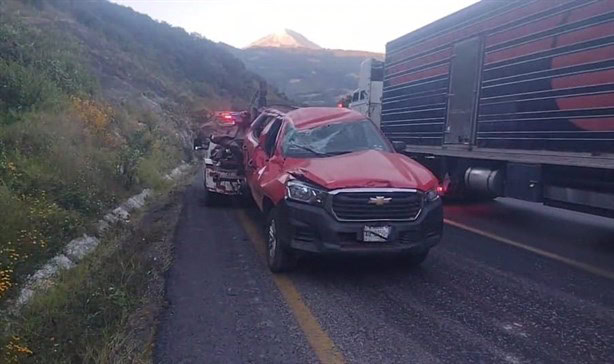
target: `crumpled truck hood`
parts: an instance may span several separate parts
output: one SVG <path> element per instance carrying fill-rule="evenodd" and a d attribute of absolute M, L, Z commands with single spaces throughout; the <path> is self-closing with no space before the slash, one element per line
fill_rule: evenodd
<path fill-rule="evenodd" d="M 290 174 L 296 177 L 306 179 L 330 190 L 344 188 L 362 188 L 366 187 L 379 188 L 413 188 L 421 190 L 427 190 L 435 188 L 437 184 L 437 180 L 431 172 L 420 164 L 401 154 L 371 150 L 324 158 L 302 159 L 287 159 L 283 168 Z"/>

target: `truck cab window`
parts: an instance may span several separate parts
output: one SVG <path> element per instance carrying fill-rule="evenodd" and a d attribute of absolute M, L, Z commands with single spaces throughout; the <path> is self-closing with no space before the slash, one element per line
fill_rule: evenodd
<path fill-rule="evenodd" d="M 352 97 L 352 102 L 358 101 L 359 97 L 359 92 L 357 91 L 355 92 L 354 93 Z"/>
<path fill-rule="evenodd" d="M 367 94 L 365 90 L 362 90 L 360 93 L 360 100 L 365 100 L 367 98 Z"/>

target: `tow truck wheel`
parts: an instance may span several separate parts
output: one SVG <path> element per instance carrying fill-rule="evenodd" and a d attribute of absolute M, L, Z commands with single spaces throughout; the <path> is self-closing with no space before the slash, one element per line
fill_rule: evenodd
<path fill-rule="evenodd" d="M 203 200 L 205 206 L 215 206 L 219 203 L 220 197 L 220 195 L 214 192 L 210 191 L 205 187 L 204 189 Z"/>
<path fill-rule="evenodd" d="M 272 209 L 267 220 L 266 230 L 267 250 L 266 248 L 267 258 L 267 262 L 270 270 L 274 273 L 278 273 L 291 270 L 295 266 L 296 262 L 295 257 L 287 250 L 285 242 L 281 236 L 278 228 L 277 209 Z"/>

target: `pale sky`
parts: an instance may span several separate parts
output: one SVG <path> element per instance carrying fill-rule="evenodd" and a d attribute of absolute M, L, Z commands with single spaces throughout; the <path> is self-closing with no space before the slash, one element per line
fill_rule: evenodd
<path fill-rule="evenodd" d="M 141 13 L 145 13 L 154 18 L 185 29 L 189 32 L 196 32 L 214 41 L 221 41 L 240 48 L 262 37 L 285 28 L 291 29 L 302 34 L 312 41 L 326 48 L 374 51 L 383 53 L 387 42 L 440 18 L 477 2 L 477 0 L 355 0 L 351 1 L 329 0 L 143 0 L 110 0 L 116 3 L 128 6 Z"/>

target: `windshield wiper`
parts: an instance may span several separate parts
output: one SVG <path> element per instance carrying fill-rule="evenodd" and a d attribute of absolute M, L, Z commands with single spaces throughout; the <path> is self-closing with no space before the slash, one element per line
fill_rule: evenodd
<path fill-rule="evenodd" d="M 348 150 L 346 151 L 332 151 L 327 153 L 327 155 L 335 156 L 345 154 L 353 153 L 359 150 Z"/>
<path fill-rule="evenodd" d="M 291 144 L 292 147 L 296 147 L 300 149 L 304 150 L 318 156 L 322 156 L 326 157 L 335 156 L 352 153 L 364 150 L 366 150 L 367 149 L 347 150 L 336 151 L 324 152 L 318 151 L 311 148 L 307 146 L 299 144 Z"/>
<path fill-rule="evenodd" d="M 315 150 L 307 146 L 302 145 L 298 144 L 291 144 L 292 147 L 296 147 L 298 148 L 319 156 L 329 156 L 329 154 Z"/>

